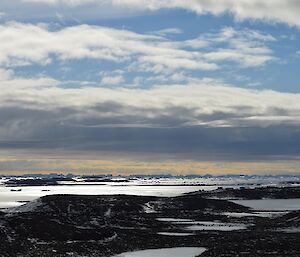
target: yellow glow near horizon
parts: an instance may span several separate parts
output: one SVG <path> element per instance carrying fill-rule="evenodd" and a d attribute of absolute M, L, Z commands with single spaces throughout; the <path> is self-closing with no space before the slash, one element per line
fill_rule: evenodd
<path fill-rule="evenodd" d="M 300 161 L 269 161 L 247 162 L 235 162 L 213 161 L 175 161 L 171 160 L 165 161 L 139 161 L 119 159 L 113 159 L 97 160 L 93 159 L 55 158 L 23 158 L 9 157 L 7 158 L 0 158 L 0 174 L 7 175 L 15 174 L 17 175 L 27 173 L 50 173 L 54 172 L 63 173 L 86 174 L 111 174 L 116 175 L 145 174 L 172 174 L 177 175 L 198 174 L 200 175 L 207 174 L 219 175 L 226 174 L 300 174 Z"/>

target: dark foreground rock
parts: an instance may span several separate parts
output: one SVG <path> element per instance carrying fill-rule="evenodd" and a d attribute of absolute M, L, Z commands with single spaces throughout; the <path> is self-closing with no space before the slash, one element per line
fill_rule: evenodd
<path fill-rule="evenodd" d="M 199 195 L 206 198 L 210 198 L 213 197 L 221 199 L 262 199 L 266 198 L 271 199 L 281 199 L 300 198 L 300 187 L 293 186 L 289 187 L 288 186 L 282 187 L 268 186 L 266 187 L 259 187 L 251 188 L 247 187 L 247 188 L 243 187 L 237 188 L 225 188 L 221 187 L 215 190 L 209 191 L 201 191 L 189 193 L 191 195 Z"/>
<path fill-rule="evenodd" d="M 64 257 L 68 256 L 107 257 L 127 251 L 154 248 L 177 247 L 205 247 L 209 250 L 200 256 L 252 256 L 278 256 L 300 257 L 300 238 L 299 233 L 286 233 L 277 229 L 298 225 L 299 219 L 299 212 L 291 213 L 282 217 L 274 219 L 252 216 L 238 218 L 224 215 L 225 211 L 248 212 L 248 208 L 223 200 L 204 199 L 201 195 L 192 194 L 178 197 L 167 198 L 118 195 L 120 196 L 89 196 L 57 195 L 47 196 L 17 208 L 9 213 L 0 213 L 0 256 L 45 257 Z M 236 223 L 248 224 L 248 228 L 244 230 L 228 231 L 194 231 L 194 235 L 186 236 L 174 236 L 158 234 L 158 232 L 186 232 L 186 225 L 169 222 L 161 218 L 170 218 L 191 219 L 197 221 L 217 221 L 231 224 Z"/>

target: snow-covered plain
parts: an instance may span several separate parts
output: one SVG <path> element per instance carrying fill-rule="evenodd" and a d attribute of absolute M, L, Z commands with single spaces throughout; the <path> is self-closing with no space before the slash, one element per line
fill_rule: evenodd
<path fill-rule="evenodd" d="M 196 247 L 181 247 L 179 248 L 172 248 L 152 249 L 139 251 L 123 253 L 115 256 L 113 257 L 184 257 L 195 257 L 200 255 L 205 252 L 206 248 Z"/>

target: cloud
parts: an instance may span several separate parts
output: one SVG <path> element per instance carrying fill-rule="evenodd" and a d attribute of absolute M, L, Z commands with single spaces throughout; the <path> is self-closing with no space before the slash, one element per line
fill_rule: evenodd
<path fill-rule="evenodd" d="M 238 31 L 230 27 L 227 27 L 222 29 L 219 33 L 213 34 L 208 34 L 202 35 L 199 39 L 203 41 L 209 42 L 209 45 L 218 43 L 228 45 L 226 48 L 217 48 L 213 51 L 204 54 L 205 59 L 213 62 L 220 61 L 232 61 L 240 64 L 245 67 L 255 67 L 263 65 L 268 62 L 276 59 L 273 55 L 272 50 L 266 46 L 266 42 L 273 42 L 277 40 L 271 34 L 265 34 L 257 31 L 251 30 L 246 30 Z"/>
<path fill-rule="evenodd" d="M 229 62 L 245 68 L 250 67 L 258 67 L 276 59 L 268 45 L 277 40 L 269 34 L 264 34 L 258 31 L 246 30 L 237 31 L 232 28 L 223 28 L 220 32 L 203 34 L 194 39 L 178 41 L 171 40 L 166 36 L 161 36 L 137 33 L 132 31 L 115 29 L 99 26 L 81 25 L 69 27 L 58 30 L 52 30 L 44 24 L 38 25 L 19 23 L 0 24 L 0 66 L 9 68 L 36 65 L 46 66 L 55 62 L 76 61 L 86 59 L 91 59 L 106 62 L 111 62 L 135 72 L 172 73 L 179 70 L 203 71 L 212 71 L 222 68 L 223 62 Z"/>
<path fill-rule="evenodd" d="M 101 84 L 104 85 L 119 85 L 125 81 L 123 76 L 121 75 L 117 75 L 115 76 L 104 76 L 101 80 Z"/>
<path fill-rule="evenodd" d="M 131 61 L 146 63 L 150 65 L 160 65 L 165 68 L 178 69 L 176 68 L 191 69 L 202 69 L 207 70 L 216 69 L 217 65 L 207 61 L 198 54 L 168 45 L 166 39 L 157 36 L 144 34 L 139 34 L 126 30 L 118 30 L 105 27 L 82 25 L 72 27 L 68 27 L 58 31 L 52 31 L 44 26 L 16 23 L 10 23 L 5 25 L 0 25 L 0 47 L 2 50 L 0 54 L 0 65 L 11 66 L 24 66 L 32 64 L 46 65 L 57 59 L 61 61 L 70 60 L 78 60 L 87 58 L 114 62 L 118 63 L 122 62 Z"/>
<path fill-rule="evenodd" d="M 27 3 L 25 2 L 32 3 L 43 3 L 51 5 L 65 4 L 66 5 L 73 6 L 84 5 L 92 3 L 96 3 L 101 4 L 101 2 L 104 3 L 104 1 L 90 0 L 55 0 L 22 0 L 20 1 Z"/>
<path fill-rule="evenodd" d="M 24 78 L 11 75 L 9 71 L 2 71 L 0 100 L 0 108 L 14 107 L 29 110 L 41 110 L 47 112 L 55 112 L 61 110 L 68 110 L 73 115 L 64 117 L 64 123 L 69 123 L 75 126 L 107 127 L 120 125 L 134 127 L 155 127 L 166 128 L 171 127 L 204 126 L 214 127 L 257 126 L 265 127 L 274 124 L 286 124 L 295 125 L 299 124 L 300 102 L 300 95 L 296 93 L 284 93 L 268 90 L 252 90 L 233 87 L 213 79 L 204 79 L 192 80 L 188 84 L 156 85 L 150 88 L 141 89 L 137 88 L 125 88 L 118 85 L 114 88 L 109 88 L 93 86 L 85 86 L 74 88 L 60 87 L 61 82 L 48 78 Z M 35 86 L 29 87 L 18 85 L 27 83 Z"/>
<path fill-rule="evenodd" d="M 244 19 L 258 20 L 266 22 L 276 22 L 285 23 L 291 26 L 300 26 L 300 21 L 298 17 L 300 10 L 300 3 L 296 0 L 275 0 L 271 1 L 267 0 L 242 0 L 238 1 L 234 0 L 213 0 L 209 1 L 203 0 L 123 0 L 113 0 L 109 1 L 103 0 L 17 0 L 18 4 L 26 5 L 27 4 L 46 4 L 50 6 L 59 8 L 64 7 L 70 7 L 76 15 L 75 9 L 84 8 L 86 14 L 90 15 L 94 14 L 97 17 L 101 17 L 101 13 L 105 14 L 105 11 L 112 12 L 112 17 L 114 15 L 113 9 L 121 15 L 125 15 L 123 13 L 129 10 L 136 13 L 147 11 L 154 11 L 162 9 L 182 9 L 194 12 L 200 15 L 209 13 L 215 15 L 221 15 L 225 13 L 231 14 L 238 20 L 246 20 Z M 98 15 L 92 10 L 96 8 L 98 13 Z M 4 7 L 10 3 L 3 3 Z"/>
<path fill-rule="evenodd" d="M 0 96 L 0 149 L 61 149 L 91 152 L 98 151 L 117 153 L 159 153 L 182 156 L 179 158 L 206 159 L 212 154 L 216 159 L 237 158 L 284 158 L 290 158 L 300 155 L 300 133 L 299 129 L 300 121 L 300 95 L 295 93 L 283 93 L 267 90 L 252 90 L 232 87 L 221 82 L 210 79 L 196 80 L 188 84 L 168 85 L 157 85 L 147 89 L 114 87 L 113 88 L 91 87 L 64 88 L 59 85 L 50 86 L 47 84 L 40 87 L 23 87 L 17 86 L 20 80 L 26 80 L 3 71 Z M 11 83 L 9 89 L 6 85 L 7 80 Z M 36 83 L 40 81 L 38 77 Z"/>
<path fill-rule="evenodd" d="M 15 75 L 14 71 L 13 70 L 3 69 L 0 68 L 0 84 L 1 82 L 0 88 L 3 90 L 25 89 L 36 88 L 41 88 L 57 86 L 57 85 L 62 84 L 57 80 L 47 76 L 31 77 L 23 77 Z"/>
<path fill-rule="evenodd" d="M 152 31 L 151 33 L 156 35 L 165 36 L 169 34 L 180 34 L 184 32 L 181 29 L 177 28 L 166 28 L 168 29 L 164 29 L 156 31 Z"/>

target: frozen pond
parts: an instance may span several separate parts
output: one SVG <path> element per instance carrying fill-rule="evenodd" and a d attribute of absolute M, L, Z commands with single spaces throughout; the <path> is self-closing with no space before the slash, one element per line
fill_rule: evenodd
<path fill-rule="evenodd" d="M 201 255 L 206 250 L 205 248 L 197 247 L 181 247 L 177 248 L 170 248 L 154 249 L 146 250 L 131 252 L 124 253 L 114 256 L 115 257 L 184 257 L 195 257 Z"/>
<path fill-rule="evenodd" d="M 300 199 L 262 199 L 258 200 L 233 200 L 232 202 L 249 207 L 255 210 L 259 210 L 280 211 L 287 211 L 300 210 Z"/>

